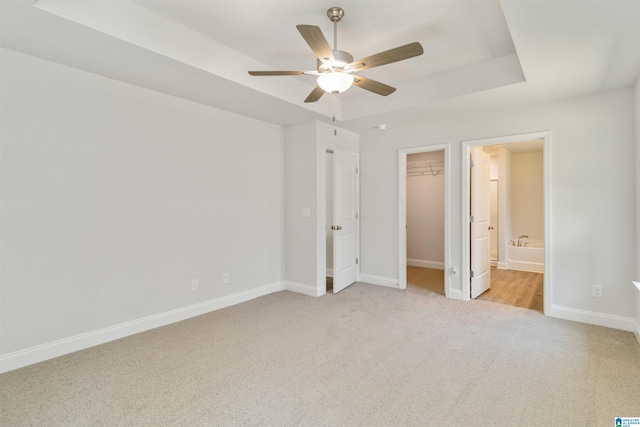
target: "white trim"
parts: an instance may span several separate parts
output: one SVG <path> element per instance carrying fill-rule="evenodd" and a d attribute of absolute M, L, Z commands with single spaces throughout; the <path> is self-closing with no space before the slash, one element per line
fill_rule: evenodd
<path fill-rule="evenodd" d="M 395 288 L 399 288 L 398 280 L 396 279 L 380 276 L 365 274 L 361 274 L 360 281 L 361 282 L 381 286 Z"/>
<path fill-rule="evenodd" d="M 433 269 L 444 270 L 444 262 L 436 261 L 425 260 L 413 259 L 407 259 L 406 265 L 410 266 Z"/>
<path fill-rule="evenodd" d="M 283 288 L 285 290 L 294 292 L 310 296 L 317 297 L 321 296 L 326 294 L 326 277 L 325 280 L 325 288 L 319 290 L 317 286 L 310 285 L 289 281 L 285 281 Z"/>
<path fill-rule="evenodd" d="M 506 269 L 511 270 L 539 273 L 544 273 L 544 265 L 539 263 L 534 263 L 522 261 L 508 261 Z"/>
<path fill-rule="evenodd" d="M 461 290 L 457 289 L 451 289 L 449 295 L 448 293 L 447 298 L 451 299 L 456 300 L 462 301 L 463 299 Z"/>
<path fill-rule="evenodd" d="M 288 288 L 284 282 L 277 282 L 249 290 L 199 303 L 111 326 L 69 337 L 0 356 L 0 373 L 6 372 L 91 347 L 184 320 L 241 303 Z"/>
<path fill-rule="evenodd" d="M 551 196 L 551 131 L 540 131 L 525 134 L 511 135 L 472 140 L 462 141 L 462 153 L 461 157 L 462 171 L 462 216 L 462 239 L 461 243 L 462 253 L 461 287 L 463 300 L 468 301 L 470 297 L 470 234 L 468 221 L 470 209 L 469 196 L 470 191 L 469 178 L 470 161 L 468 153 L 471 147 L 490 145 L 497 145 L 541 139 L 543 140 L 544 218 L 544 244 L 545 248 L 544 261 L 543 306 L 545 315 L 551 315 L 547 312 L 552 306 L 552 298 L 551 255 L 552 251 Z M 500 262 L 497 268 L 501 268 Z"/>
<path fill-rule="evenodd" d="M 596 312 L 585 310 L 555 305 L 553 305 L 550 309 L 546 310 L 545 314 L 552 317 L 600 326 L 622 330 L 632 332 L 634 328 L 634 318 Z"/>
<path fill-rule="evenodd" d="M 316 213 L 317 223 L 316 248 L 317 252 L 316 269 L 316 294 L 326 294 L 326 277 L 324 273 L 327 265 L 326 254 L 326 228 L 327 224 L 326 211 L 326 163 L 325 155 L 328 147 L 323 145 L 317 145 L 316 150 Z"/>
<path fill-rule="evenodd" d="M 637 307 L 636 308 L 636 318 L 634 321 L 634 331 L 633 331 L 639 344 L 640 344 L 640 306 L 639 306 Z M 640 292 L 640 282 L 636 281 L 632 281 L 633 286 L 635 287 L 637 292 Z M 637 297 L 636 296 L 636 301 L 639 301 Z"/>
<path fill-rule="evenodd" d="M 316 294 L 319 296 L 326 294 L 326 278 L 328 271 L 326 257 L 326 229 L 327 225 L 326 210 L 326 159 L 325 154 L 328 150 L 344 152 L 356 156 L 356 166 L 360 171 L 360 153 L 346 150 L 329 145 L 318 145 L 316 153 L 317 160 L 316 163 L 316 188 L 317 192 L 316 196 L 317 208 L 317 255 Z M 360 261 L 356 266 L 356 281 L 360 281 L 360 268 L 361 264 L 360 255 L 360 175 L 358 172 L 356 182 L 356 210 L 358 214 L 356 221 L 356 257 Z"/>
<path fill-rule="evenodd" d="M 497 264 L 497 268 L 500 269 L 508 269 L 508 267 L 507 263 L 502 261 L 498 261 Z"/>
<path fill-rule="evenodd" d="M 444 165 L 445 169 L 444 180 L 444 261 L 442 269 L 449 272 L 451 246 L 450 201 L 451 184 L 450 151 L 450 143 L 398 149 L 398 166 L 399 174 L 398 178 L 399 188 L 398 211 L 399 250 L 398 281 L 395 287 L 406 290 L 407 284 L 406 267 L 408 263 L 406 249 L 406 173 L 407 155 L 417 153 L 440 151 L 444 151 Z M 444 278 L 444 290 L 447 298 L 452 298 L 452 293 L 450 275 L 445 273 Z"/>

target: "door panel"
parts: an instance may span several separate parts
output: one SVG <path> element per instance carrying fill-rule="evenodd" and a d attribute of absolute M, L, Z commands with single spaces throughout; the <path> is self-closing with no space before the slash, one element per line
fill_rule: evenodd
<path fill-rule="evenodd" d="M 491 260 L 498 260 L 498 215 L 498 180 L 490 180 L 491 198 L 491 205 L 490 234 L 491 250 L 490 248 L 491 256 Z"/>
<path fill-rule="evenodd" d="M 333 293 L 339 292 L 357 280 L 357 266 L 356 262 L 357 254 L 357 156 L 343 151 L 334 150 L 334 211 L 333 224 L 335 228 L 333 241 L 334 245 L 333 254 L 334 258 L 333 275 Z"/>
<path fill-rule="evenodd" d="M 490 221 L 490 156 L 479 148 L 474 147 L 472 153 L 473 166 L 471 173 L 471 214 L 473 218 L 471 225 L 471 267 L 473 274 L 471 281 L 471 298 L 475 298 L 490 288 L 490 237 L 489 233 Z"/>

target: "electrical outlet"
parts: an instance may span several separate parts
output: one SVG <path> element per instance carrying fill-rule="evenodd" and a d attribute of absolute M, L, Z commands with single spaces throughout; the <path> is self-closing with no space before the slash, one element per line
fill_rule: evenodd
<path fill-rule="evenodd" d="M 593 285 L 592 290 L 592 297 L 601 298 L 603 297 L 603 291 L 602 286 L 597 285 Z"/>
<path fill-rule="evenodd" d="M 197 291 L 199 288 L 199 283 L 198 279 L 193 279 L 191 282 L 191 290 L 193 291 Z"/>
<path fill-rule="evenodd" d="M 223 283 L 229 283 L 229 273 L 223 273 Z"/>

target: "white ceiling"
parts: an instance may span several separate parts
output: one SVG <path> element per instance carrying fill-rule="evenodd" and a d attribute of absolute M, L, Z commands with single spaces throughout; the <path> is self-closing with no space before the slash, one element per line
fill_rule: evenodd
<path fill-rule="evenodd" d="M 313 119 L 330 120 L 335 107 L 342 126 L 359 131 L 381 124 L 407 124 L 430 117 L 471 112 L 477 109 L 496 109 L 630 86 L 640 77 L 640 0 L 534 0 L 364 1 L 344 0 L 337 2 L 310 0 L 271 1 L 143 0 L 38 0 L 1 0 L 0 43 L 4 47 L 79 68 L 122 81 L 282 125 Z M 304 105 L 303 100 L 315 85 L 314 77 L 250 77 L 247 70 L 314 70 L 315 57 L 294 26 L 298 24 L 318 25 L 333 45 L 333 25 L 326 16 L 327 8 L 338 5 L 344 8 L 345 16 L 338 26 L 338 47 L 359 58 L 418 40 L 426 53 L 416 58 L 363 71 L 362 75 L 396 87 L 398 91 L 385 98 L 354 87 L 339 96 L 336 104 L 327 94 L 317 103 Z"/>

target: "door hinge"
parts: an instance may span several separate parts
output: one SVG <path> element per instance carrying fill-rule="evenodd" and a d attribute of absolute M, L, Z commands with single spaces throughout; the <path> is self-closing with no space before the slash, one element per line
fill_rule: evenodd
<path fill-rule="evenodd" d="M 356 219 L 359 219 L 359 215 L 357 212 L 355 215 Z"/>
<path fill-rule="evenodd" d="M 359 169 L 360 168 L 356 167 L 356 172 L 354 173 L 358 174 L 359 173 Z"/>
<path fill-rule="evenodd" d="M 471 215 L 469 217 L 469 222 L 472 223 L 474 222 L 474 217 L 475 216 Z"/>
<path fill-rule="evenodd" d="M 470 162 L 470 167 L 474 167 L 475 166 L 475 162 L 476 161 L 472 160 Z"/>
<path fill-rule="evenodd" d="M 472 270 L 470 270 L 470 278 L 473 278 L 474 276 L 474 271 Z"/>
<path fill-rule="evenodd" d="M 360 263 L 359 262 L 359 260 L 357 257 L 356 259 L 356 264 Z"/>

